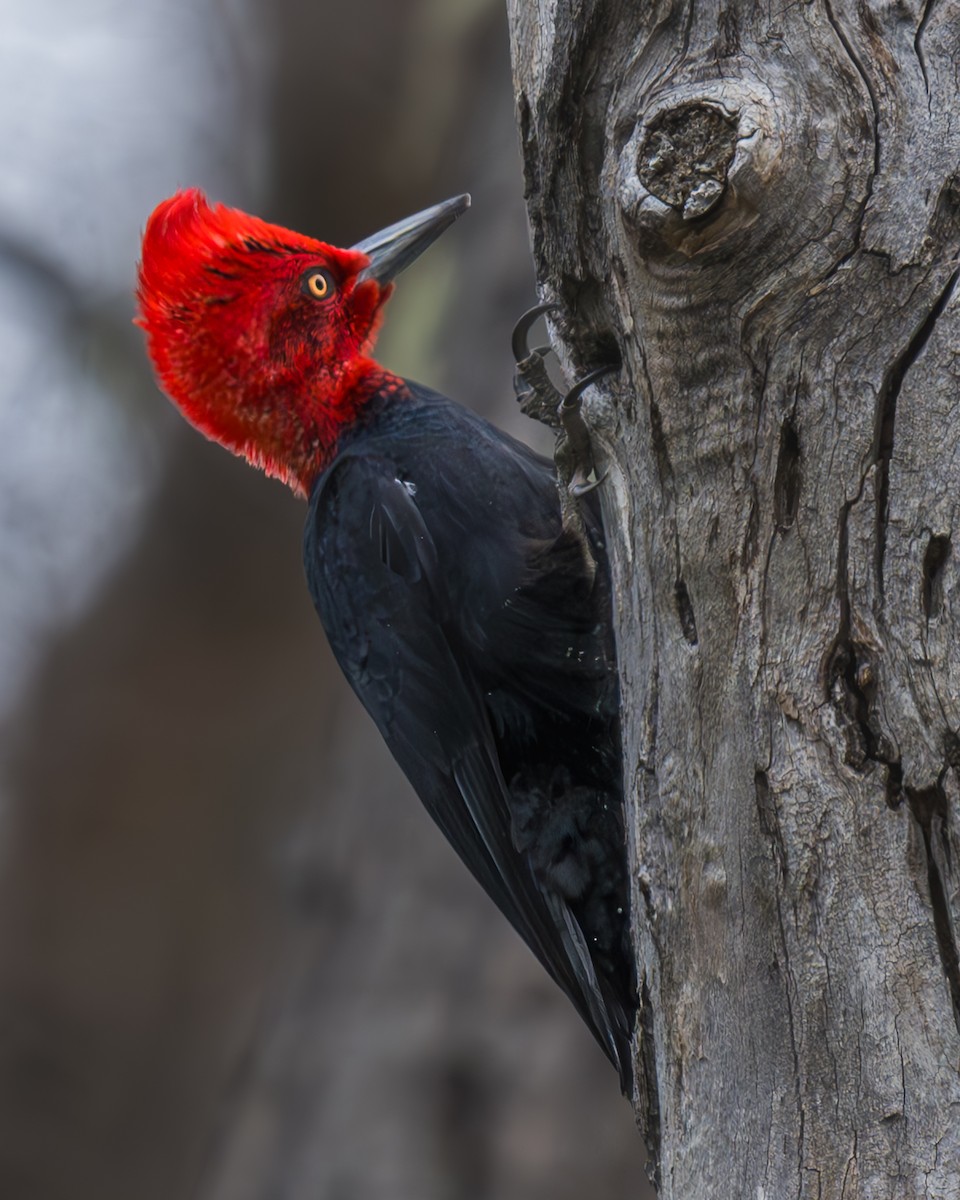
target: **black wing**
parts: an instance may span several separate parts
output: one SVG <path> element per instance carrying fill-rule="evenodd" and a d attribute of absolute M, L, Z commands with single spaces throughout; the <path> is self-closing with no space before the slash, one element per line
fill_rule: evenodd
<path fill-rule="evenodd" d="M 457 631 L 434 541 L 411 492 L 387 459 L 347 456 L 334 465 L 313 497 L 303 546 L 308 583 L 335 657 L 428 811 L 462 859 L 572 1001 L 614 1063 L 620 1066 L 617 1044 L 582 931 L 562 897 L 544 893 L 512 841 L 510 805 L 486 708 Z"/>

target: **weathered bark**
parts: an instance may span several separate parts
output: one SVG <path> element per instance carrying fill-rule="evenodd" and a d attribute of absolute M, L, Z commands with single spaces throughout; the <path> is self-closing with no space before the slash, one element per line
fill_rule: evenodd
<path fill-rule="evenodd" d="M 553 335 L 570 376 L 621 354 L 622 372 L 590 393 L 589 419 L 611 475 L 602 489 L 616 577 L 637 953 L 644 1005 L 638 1038 L 640 1115 L 659 1161 L 663 1197 L 960 1197 L 960 899 L 960 576 L 954 544 L 960 530 L 957 256 L 960 242 L 960 2 L 817 0 L 801 4 L 508 0 L 529 213 L 542 295 L 560 304 Z"/>

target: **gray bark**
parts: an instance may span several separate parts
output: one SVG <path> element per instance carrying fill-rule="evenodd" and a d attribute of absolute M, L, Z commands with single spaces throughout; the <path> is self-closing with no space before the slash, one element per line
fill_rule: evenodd
<path fill-rule="evenodd" d="M 960 5 L 954 0 L 815 0 L 801 4 L 508 0 L 528 205 L 541 294 L 560 304 L 552 336 L 570 377 L 621 354 L 623 370 L 589 394 L 588 415 L 609 478 L 602 488 L 617 590 L 635 940 L 644 1004 L 638 1035 L 639 1114 L 658 1162 L 662 1197 L 960 1197 L 960 898 L 960 577 L 955 547 L 960 527 L 957 258 L 960 241 Z"/>

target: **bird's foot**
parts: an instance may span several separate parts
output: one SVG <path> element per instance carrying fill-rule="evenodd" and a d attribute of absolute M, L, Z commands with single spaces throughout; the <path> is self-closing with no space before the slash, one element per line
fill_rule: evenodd
<path fill-rule="evenodd" d="M 514 390 L 522 412 L 527 416 L 559 431 L 561 426 L 558 411 L 563 397 L 549 377 L 546 364 L 546 355 L 551 351 L 549 346 L 530 348 L 527 341 L 530 331 L 537 320 L 546 313 L 557 310 L 557 306 L 551 303 L 543 303 L 535 306 L 522 315 L 514 328 L 511 344 L 516 366 L 514 378 Z"/>
<path fill-rule="evenodd" d="M 591 492 L 603 482 L 607 472 L 598 473 L 595 466 L 589 429 L 582 415 L 582 397 L 586 389 L 603 377 L 617 370 L 616 366 L 610 365 L 593 370 L 580 379 L 561 400 L 558 410 L 561 426 L 565 436 L 563 447 L 558 446 L 556 457 L 559 472 L 561 469 L 561 453 L 564 459 L 563 465 L 567 490 L 573 497 L 578 498 Z"/>
<path fill-rule="evenodd" d="M 557 310 L 557 305 L 547 302 L 533 307 L 521 316 L 514 329 L 511 344 L 516 366 L 514 388 L 524 414 L 540 421 L 558 432 L 558 441 L 554 456 L 562 491 L 577 500 L 600 485 L 607 472 L 598 474 L 595 467 L 589 429 L 581 412 L 583 392 L 602 377 L 618 369 L 614 365 L 598 368 L 588 373 L 563 395 L 549 378 L 545 360 L 550 346 L 530 348 L 527 339 L 534 324 L 544 314 Z"/>

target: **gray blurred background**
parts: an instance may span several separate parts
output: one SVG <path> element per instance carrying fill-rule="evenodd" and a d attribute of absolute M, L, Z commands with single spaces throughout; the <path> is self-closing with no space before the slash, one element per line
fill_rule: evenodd
<path fill-rule="evenodd" d="M 180 185 L 200 184 L 216 198 L 342 245 L 455 192 L 472 191 L 475 207 L 402 281 L 389 313 L 378 357 L 544 445 L 540 432 L 513 411 L 509 335 L 516 316 L 535 299 L 522 202 L 503 0 L 355 0 L 348 5 L 288 0 L 5 0 L 0 55 L 0 710 L 0 1196 L 5 1200 L 529 1200 L 642 1195 L 643 1147 L 610 1068 L 568 1005 L 434 830 L 332 663 L 300 573 L 301 502 L 190 431 L 155 389 L 131 315 L 139 233 L 152 206 Z"/>

